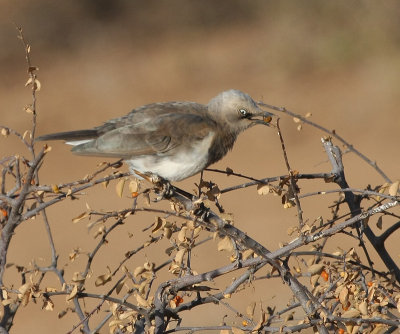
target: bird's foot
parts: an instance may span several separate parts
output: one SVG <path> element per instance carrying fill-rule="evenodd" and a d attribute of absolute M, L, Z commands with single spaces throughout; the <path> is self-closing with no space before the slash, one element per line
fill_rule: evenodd
<path fill-rule="evenodd" d="M 150 173 L 142 173 L 136 170 L 134 172 L 141 177 L 152 183 L 155 187 L 155 192 L 157 196 L 154 201 L 154 202 L 158 202 L 162 200 L 163 199 L 167 199 L 171 197 L 174 193 L 175 192 L 174 188 L 170 183 L 169 181 L 163 178 L 156 174 Z"/>

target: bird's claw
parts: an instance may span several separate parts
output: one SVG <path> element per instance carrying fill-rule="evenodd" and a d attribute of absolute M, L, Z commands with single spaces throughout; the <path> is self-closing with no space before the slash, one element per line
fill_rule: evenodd
<path fill-rule="evenodd" d="M 153 184 L 155 185 L 155 191 L 157 195 L 157 196 L 154 200 L 154 202 L 158 202 L 162 200 L 163 199 L 167 199 L 172 197 L 174 193 L 174 188 L 170 183 L 169 181 L 162 178 L 158 176 L 156 176 L 157 180 L 153 180 Z"/>

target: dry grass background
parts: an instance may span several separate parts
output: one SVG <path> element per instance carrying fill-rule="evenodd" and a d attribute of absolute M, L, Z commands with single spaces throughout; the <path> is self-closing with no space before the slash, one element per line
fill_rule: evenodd
<path fill-rule="evenodd" d="M 38 94 L 38 134 L 95 126 L 106 119 L 120 116 L 145 103 L 174 100 L 190 100 L 205 103 L 222 90 L 234 88 L 248 92 L 255 99 L 287 108 L 301 114 L 311 112 L 313 121 L 333 129 L 373 160 L 394 180 L 399 178 L 400 78 L 400 4 L 396 1 L 250 1 L 106 1 L 0 1 L 0 102 L 0 122 L 22 132 L 30 126 L 30 118 L 22 109 L 30 100 L 30 92 L 24 85 L 26 78 L 24 56 L 13 22 L 23 27 L 26 37 L 32 45 L 32 62 L 38 66 L 42 89 Z M 295 210 L 284 210 L 278 197 L 260 197 L 253 188 L 223 196 L 221 201 L 227 211 L 234 213 L 236 225 L 270 249 L 276 249 L 279 242 L 290 241 L 286 230 L 296 223 Z M 73 225 L 70 220 L 85 210 L 85 201 L 93 208 L 109 210 L 127 207 L 130 201 L 117 198 L 114 190 L 104 191 L 98 188 L 90 191 L 82 200 L 65 202 L 50 209 L 49 214 L 61 263 L 68 263 L 68 254 L 75 246 L 90 251 L 95 242 L 83 223 Z M 257 127 L 240 136 L 233 152 L 213 167 L 224 169 L 228 166 L 235 171 L 256 177 L 281 175 L 286 172 L 278 138 L 274 130 Z M 292 119 L 283 118 L 281 124 L 292 168 L 304 172 L 330 171 L 320 141 L 321 133 L 306 126 L 299 133 Z M 42 169 L 41 182 L 49 184 L 69 181 L 80 178 L 94 170 L 100 159 L 72 156 L 62 143 L 50 143 L 53 148 Z M 41 220 L 37 219 L 25 223 L 18 228 L 10 250 L 9 261 L 22 266 L 35 259 L 39 263 L 46 263 L 50 255 Z M 40 311 L 40 305 L 31 304 L 18 312 L 12 333 L 64 333 L 70 329 L 77 319 L 73 314 L 57 320 L 56 314 Z M 127 236 L 127 230 L 139 238 L 139 231 L 153 221 L 152 215 L 142 219 L 132 218 L 131 224 L 114 235 L 95 263 L 95 276 L 104 272 L 106 266 L 141 241 Z M 349 185 L 359 188 L 384 182 L 372 169 L 353 155 L 346 155 L 344 161 Z M 246 301 L 262 301 L 264 305 L 284 305 L 288 291 L 278 281 L 263 288 L 263 295 L 254 295 L 248 290 Z M 219 324 L 227 311 L 208 306 L 189 315 L 189 324 Z M 327 206 L 335 197 L 304 199 L 305 217 L 311 220 L 320 215 L 329 218 Z M 202 247 L 195 254 L 198 271 L 207 269 L 210 256 L 225 264 L 228 256 L 221 253 L 216 257 L 213 247 Z M 27 154 L 14 138 L 0 138 L 0 154 Z M 239 183 L 240 179 L 207 173 L 205 179 L 213 179 L 222 187 Z M 324 190 L 334 186 L 312 181 L 300 184 L 303 193 L 313 190 Z M 400 249 L 395 234 L 389 242 L 389 248 L 396 260 Z M 84 260 L 83 256 L 65 269 L 69 278 Z M 198 176 L 178 184 L 188 190 L 193 189 Z M 19 285 L 16 273 L 10 270 L 5 281 Z M 160 255 L 152 251 L 146 257 L 155 262 Z M 64 305 L 65 299 L 54 300 L 58 309 Z M 243 300 L 232 301 L 239 309 Z M 351 243 L 344 237 L 342 247 Z M 48 285 L 57 284 L 49 279 Z"/>

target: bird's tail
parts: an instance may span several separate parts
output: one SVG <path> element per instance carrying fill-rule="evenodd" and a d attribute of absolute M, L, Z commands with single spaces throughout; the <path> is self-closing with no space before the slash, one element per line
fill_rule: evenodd
<path fill-rule="evenodd" d="M 36 137 L 35 141 L 60 140 L 65 140 L 70 142 L 79 141 L 84 141 L 97 138 L 98 136 L 98 131 L 95 129 L 86 129 L 88 130 L 83 130 L 71 131 L 55 133 L 45 135 L 37 137 Z"/>

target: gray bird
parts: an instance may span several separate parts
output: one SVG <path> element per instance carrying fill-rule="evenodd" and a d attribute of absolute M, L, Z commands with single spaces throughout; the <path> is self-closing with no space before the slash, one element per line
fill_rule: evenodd
<path fill-rule="evenodd" d="M 225 156 L 227 152 L 231 150 L 239 133 L 256 124 L 268 125 L 273 114 L 261 110 L 249 95 L 237 90 L 229 90 L 221 93 L 209 101 L 207 105 L 190 102 L 172 102 L 148 104 L 135 109 L 128 114 L 119 118 L 112 119 L 92 129 L 63 132 L 40 136 L 36 140 L 40 141 L 49 140 L 66 140 L 66 144 L 73 145 L 72 152 L 79 155 L 122 158 L 129 165 L 131 172 L 138 171 L 144 174 L 156 175 L 168 181 L 179 181 L 198 173 Z"/>

